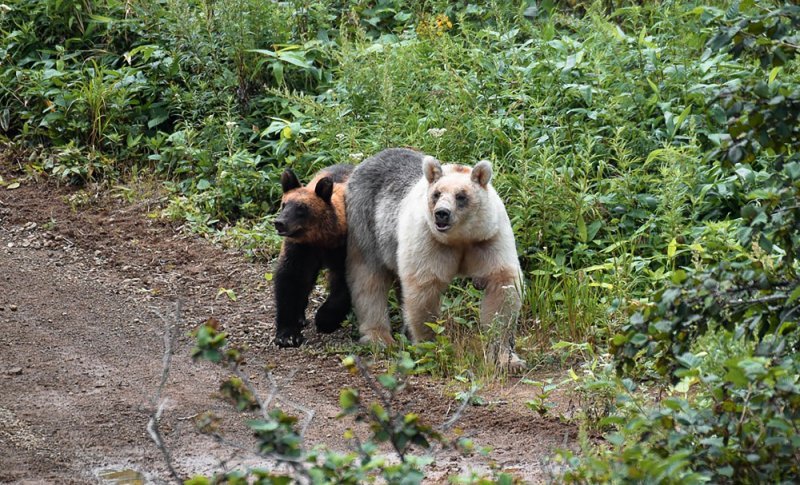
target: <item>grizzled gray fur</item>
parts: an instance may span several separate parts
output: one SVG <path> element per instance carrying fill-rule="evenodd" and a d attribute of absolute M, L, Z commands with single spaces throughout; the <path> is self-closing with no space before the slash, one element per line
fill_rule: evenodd
<path fill-rule="evenodd" d="M 377 268 L 382 266 L 397 273 L 397 231 L 400 203 L 411 188 L 422 176 L 422 160 L 425 154 L 413 150 L 401 148 L 391 148 L 380 152 L 365 161 L 355 169 L 348 184 L 355 189 L 347 191 L 346 204 L 349 230 L 348 243 L 358 246 L 365 261 Z"/>

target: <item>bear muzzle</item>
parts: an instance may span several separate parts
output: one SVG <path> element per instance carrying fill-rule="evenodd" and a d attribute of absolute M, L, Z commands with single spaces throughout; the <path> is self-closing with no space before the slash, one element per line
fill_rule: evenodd
<path fill-rule="evenodd" d="M 287 228 L 286 224 L 282 221 L 278 220 L 274 220 L 274 226 L 279 236 L 285 236 L 287 233 Z"/>
<path fill-rule="evenodd" d="M 278 235 L 282 237 L 293 237 L 299 235 L 300 232 L 302 232 L 302 228 L 295 227 L 294 225 L 280 219 L 276 219 L 274 222 L 274 226 Z"/>
<path fill-rule="evenodd" d="M 451 228 L 451 212 L 449 209 L 439 208 L 434 211 L 434 220 L 436 229 L 440 232 L 445 232 Z"/>

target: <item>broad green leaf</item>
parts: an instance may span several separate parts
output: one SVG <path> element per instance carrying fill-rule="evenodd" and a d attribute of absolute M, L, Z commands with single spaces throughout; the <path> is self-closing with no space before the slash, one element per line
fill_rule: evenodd
<path fill-rule="evenodd" d="M 350 388 L 345 388 L 340 391 L 339 402 L 340 408 L 344 411 L 348 411 L 354 408 L 358 403 L 358 391 Z"/>
<path fill-rule="evenodd" d="M 587 228 L 584 219 L 581 214 L 578 218 L 577 224 L 578 234 L 581 242 L 587 243 L 588 239 Z"/>
<path fill-rule="evenodd" d="M 647 81 L 653 91 L 656 95 L 658 97 L 660 97 L 660 91 L 658 87 L 654 82 L 649 79 L 651 78 L 646 78 Z"/>
<path fill-rule="evenodd" d="M 667 251 L 667 255 L 670 259 L 674 258 L 674 257 L 676 253 L 678 244 L 676 238 L 673 238 L 668 245 Z"/>
<path fill-rule="evenodd" d="M 776 66 L 770 71 L 768 83 L 770 85 L 772 85 L 775 80 L 782 69 L 782 66 Z"/>
<path fill-rule="evenodd" d="M 690 105 L 684 109 L 678 117 L 673 129 L 672 134 L 673 136 L 680 130 L 686 119 L 690 115 L 692 110 L 692 106 Z"/>

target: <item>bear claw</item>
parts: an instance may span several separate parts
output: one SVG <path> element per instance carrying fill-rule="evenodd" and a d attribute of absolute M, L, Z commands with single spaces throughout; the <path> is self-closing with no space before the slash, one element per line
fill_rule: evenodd
<path fill-rule="evenodd" d="M 288 347 L 298 347 L 304 343 L 305 339 L 302 334 L 296 333 L 298 334 L 289 334 L 279 335 L 275 337 L 274 343 L 279 347 L 285 348 Z"/>
<path fill-rule="evenodd" d="M 315 321 L 315 325 L 318 332 L 327 334 L 332 333 L 341 328 L 341 319 L 331 318 L 327 316 L 323 315 L 317 314 Z"/>
<path fill-rule="evenodd" d="M 524 373 L 527 369 L 527 365 L 526 361 L 517 355 L 513 350 L 507 349 L 501 349 L 498 354 L 497 359 L 497 363 L 501 366 L 508 372 L 513 375 L 518 375 Z"/>
<path fill-rule="evenodd" d="M 394 339 L 391 335 L 390 331 L 380 329 L 382 330 L 369 330 L 362 332 L 363 334 L 359 341 L 360 343 L 365 344 L 371 344 L 373 343 L 385 346 L 389 346 L 395 343 Z"/>

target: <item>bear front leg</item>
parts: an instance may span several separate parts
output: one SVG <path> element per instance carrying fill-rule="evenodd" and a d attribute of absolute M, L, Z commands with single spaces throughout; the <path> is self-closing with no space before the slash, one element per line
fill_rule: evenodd
<path fill-rule="evenodd" d="M 360 343 L 375 343 L 389 346 L 395 342 L 391 334 L 391 329 L 388 314 L 388 292 L 392 283 L 392 275 L 384 268 L 375 266 L 366 262 L 358 248 L 351 241 L 348 245 L 347 262 L 347 279 L 354 309 L 359 325 L 359 331 L 361 335 Z"/>
<path fill-rule="evenodd" d="M 484 279 L 486 285 L 484 297 L 481 308 L 481 321 L 485 331 L 490 332 L 490 340 L 493 344 L 489 355 L 496 356 L 497 363 L 506 368 L 513 373 L 522 372 L 525 368 L 527 363 L 514 352 L 514 332 L 521 305 L 521 294 L 515 269 L 497 271 Z"/>
<path fill-rule="evenodd" d="M 275 277 L 275 294 L 277 313 L 275 344 L 281 347 L 296 347 L 305 342 L 301 330 L 305 322 L 305 310 L 307 306 L 309 296 L 321 266 L 321 261 L 314 251 L 303 245 L 288 243 L 284 242 Z"/>
<path fill-rule="evenodd" d="M 345 253 L 346 249 L 343 247 L 330 252 L 328 264 L 329 269 L 328 278 L 329 295 L 326 300 L 318 310 L 315 317 L 315 324 L 318 331 L 322 333 L 331 333 L 340 328 L 351 307 L 351 298 L 346 278 L 345 259 Z"/>
<path fill-rule="evenodd" d="M 413 343 L 434 339 L 434 331 L 426 323 L 434 323 L 438 319 L 441 301 L 441 295 L 448 283 L 433 280 L 422 283 L 417 279 L 412 277 L 401 278 L 401 284 L 404 297 L 403 311 L 405 324 L 410 334 Z"/>

